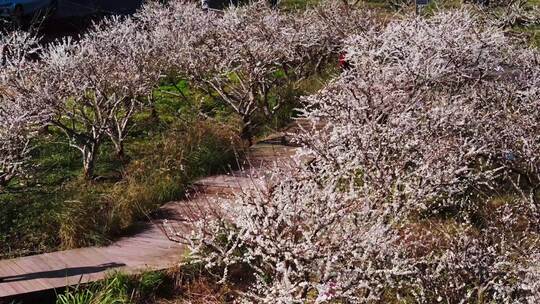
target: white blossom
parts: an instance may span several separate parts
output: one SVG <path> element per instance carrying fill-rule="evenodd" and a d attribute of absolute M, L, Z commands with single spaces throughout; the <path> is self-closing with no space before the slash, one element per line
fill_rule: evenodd
<path fill-rule="evenodd" d="M 540 126 L 537 51 L 520 47 L 499 28 L 466 10 L 439 13 L 429 19 L 410 17 L 349 37 L 343 50 L 351 67 L 317 94 L 304 99 L 304 116 L 316 127 L 294 137 L 302 148 L 296 165 L 288 169 L 276 169 L 268 182 L 268 191 L 257 191 L 238 197 L 234 211 L 222 219 L 219 226 L 235 236 L 236 251 L 212 250 L 208 248 L 232 248 L 230 244 L 211 234 L 196 233 L 192 248 L 194 257 L 228 269 L 234 265 L 248 264 L 256 279 L 253 289 L 243 297 L 254 302 L 279 303 L 331 302 L 384 303 L 403 300 L 408 303 L 467 303 L 472 302 L 527 303 L 539 297 L 533 281 L 540 238 L 538 204 Z"/>

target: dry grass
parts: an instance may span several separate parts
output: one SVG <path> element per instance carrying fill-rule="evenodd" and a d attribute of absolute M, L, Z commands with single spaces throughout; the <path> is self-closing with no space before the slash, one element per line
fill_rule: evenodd
<path fill-rule="evenodd" d="M 59 216 L 60 226 L 59 235 L 62 249 L 74 248 L 107 243 L 109 238 L 120 234 L 137 222 L 143 220 L 164 203 L 181 198 L 192 181 L 202 176 L 228 170 L 227 165 L 234 162 L 236 156 L 235 151 L 241 145 L 234 129 L 204 121 L 197 121 L 192 124 L 176 124 L 164 133 L 151 140 L 146 140 L 130 147 L 137 150 L 138 157 L 130 162 L 122 171 L 122 177 L 118 182 L 104 181 L 86 181 L 78 179 L 69 182 L 66 187 L 66 191 L 72 194 L 73 199 L 67 202 Z"/>
<path fill-rule="evenodd" d="M 121 220 L 120 224 L 122 228 L 129 226 L 133 221 L 159 207 L 162 203 L 179 198 L 191 181 L 201 176 L 227 170 L 224 165 L 233 162 L 235 156 L 233 147 L 237 146 L 239 142 L 233 130 L 202 121 L 189 126 L 183 125 L 178 125 L 172 128 L 158 141 L 142 143 L 145 153 L 144 157 L 129 164 L 125 171 L 123 180 L 115 185 L 107 195 L 106 200 L 114 204 L 116 216 Z"/>
<path fill-rule="evenodd" d="M 156 301 L 156 304 L 211 304 L 230 303 L 234 300 L 234 296 L 229 288 L 221 285 L 219 285 L 206 278 L 202 278 L 202 277 L 187 283 L 180 287 L 175 298 L 171 299 L 161 299 Z"/>

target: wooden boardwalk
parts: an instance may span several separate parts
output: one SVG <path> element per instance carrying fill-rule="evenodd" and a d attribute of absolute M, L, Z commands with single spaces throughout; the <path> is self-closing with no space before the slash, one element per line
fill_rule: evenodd
<path fill-rule="evenodd" d="M 127 273 L 135 273 L 147 270 L 161 270 L 177 266 L 185 254 L 186 247 L 177 241 L 179 235 L 188 234 L 191 230 L 189 219 L 206 212 L 216 198 L 224 198 L 229 197 L 248 188 L 257 187 L 268 168 L 278 162 L 282 163 L 294 153 L 296 148 L 286 145 L 286 134 L 279 134 L 250 148 L 241 170 L 229 174 L 210 177 L 200 180 L 194 184 L 194 192 L 183 201 L 167 203 L 157 212 L 157 216 L 150 222 L 144 223 L 139 232 L 131 236 L 125 237 L 106 247 L 91 247 L 43 254 L 0 261 L 0 299 L 20 295 L 61 288 L 68 286 L 97 281 L 106 277 L 108 273 L 114 270 L 120 270 Z"/>

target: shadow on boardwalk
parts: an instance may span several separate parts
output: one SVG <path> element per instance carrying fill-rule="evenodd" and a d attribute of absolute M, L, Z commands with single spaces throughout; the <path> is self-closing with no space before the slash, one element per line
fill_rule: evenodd
<path fill-rule="evenodd" d="M 20 281 L 32 280 L 36 279 L 59 278 L 97 273 L 104 271 L 108 269 L 121 267 L 126 265 L 122 263 L 108 263 L 95 266 L 66 268 L 57 270 L 37 272 L 20 275 L 10 276 L 4 277 L 0 277 L 0 283 L 8 283 Z"/>

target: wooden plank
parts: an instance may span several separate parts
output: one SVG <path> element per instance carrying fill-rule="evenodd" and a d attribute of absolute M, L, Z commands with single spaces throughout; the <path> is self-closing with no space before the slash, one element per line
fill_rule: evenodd
<path fill-rule="evenodd" d="M 88 250 L 82 251 L 78 253 L 79 258 L 80 262 L 80 265 L 92 266 L 97 267 L 97 266 L 109 263 L 113 263 L 115 262 L 111 262 L 111 258 L 115 259 L 112 257 L 107 257 L 105 256 L 99 251 L 94 248 L 88 248 Z"/>
<path fill-rule="evenodd" d="M 37 259 L 49 267 L 49 269 L 54 270 L 61 270 L 66 268 L 66 265 L 63 263 L 58 259 L 58 255 L 53 255 L 46 254 L 42 255 L 36 256 L 33 258 Z M 48 279 L 48 283 L 53 286 L 53 289 L 60 288 L 66 286 L 66 282 L 67 282 L 65 277 L 60 276 L 56 278 L 52 278 Z"/>
<path fill-rule="evenodd" d="M 2 261 L 2 267 L 4 270 L 8 275 L 7 277 L 10 279 L 16 278 L 16 277 L 20 276 L 22 271 L 19 267 L 15 265 L 14 260 L 9 260 L 5 261 Z M 12 280 L 2 283 L 4 284 L 8 284 L 12 287 L 18 292 L 16 293 L 23 293 L 27 290 L 26 289 L 23 285 L 23 284 L 18 281 L 10 281 Z M 6 277 L 3 278 L 6 279 Z"/>
<path fill-rule="evenodd" d="M 10 260 L 6 267 L 11 268 L 13 275 L 12 279 L 16 281 L 11 281 L 5 282 L 17 290 L 17 294 L 25 294 L 34 291 L 42 291 L 38 287 L 38 285 L 33 284 L 28 280 L 24 280 L 24 275 L 26 274 L 26 270 L 20 267 L 14 260 Z"/>
<path fill-rule="evenodd" d="M 0 283 L 0 298 L 18 294 L 17 290 L 10 284 L 6 283 Z"/>
<path fill-rule="evenodd" d="M 2 297 L 10 295 L 14 295 L 19 293 L 18 289 L 16 288 L 16 284 L 11 284 L 7 282 L 2 282 L 1 279 L 2 278 L 16 274 L 14 272 L 8 265 L 11 261 L 0 261 L 0 297 Z"/>
<path fill-rule="evenodd" d="M 23 275 L 29 278 L 24 281 L 30 282 L 33 285 L 40 290 L 47 290 L 53 288 L 49 283 L 48 285 L 46 278 L 42 277 L 49 272 L 46 268 L 41 267 L 36 264 L 35 259 L 21 259 L 13 262 L 27 273 Z"/>

